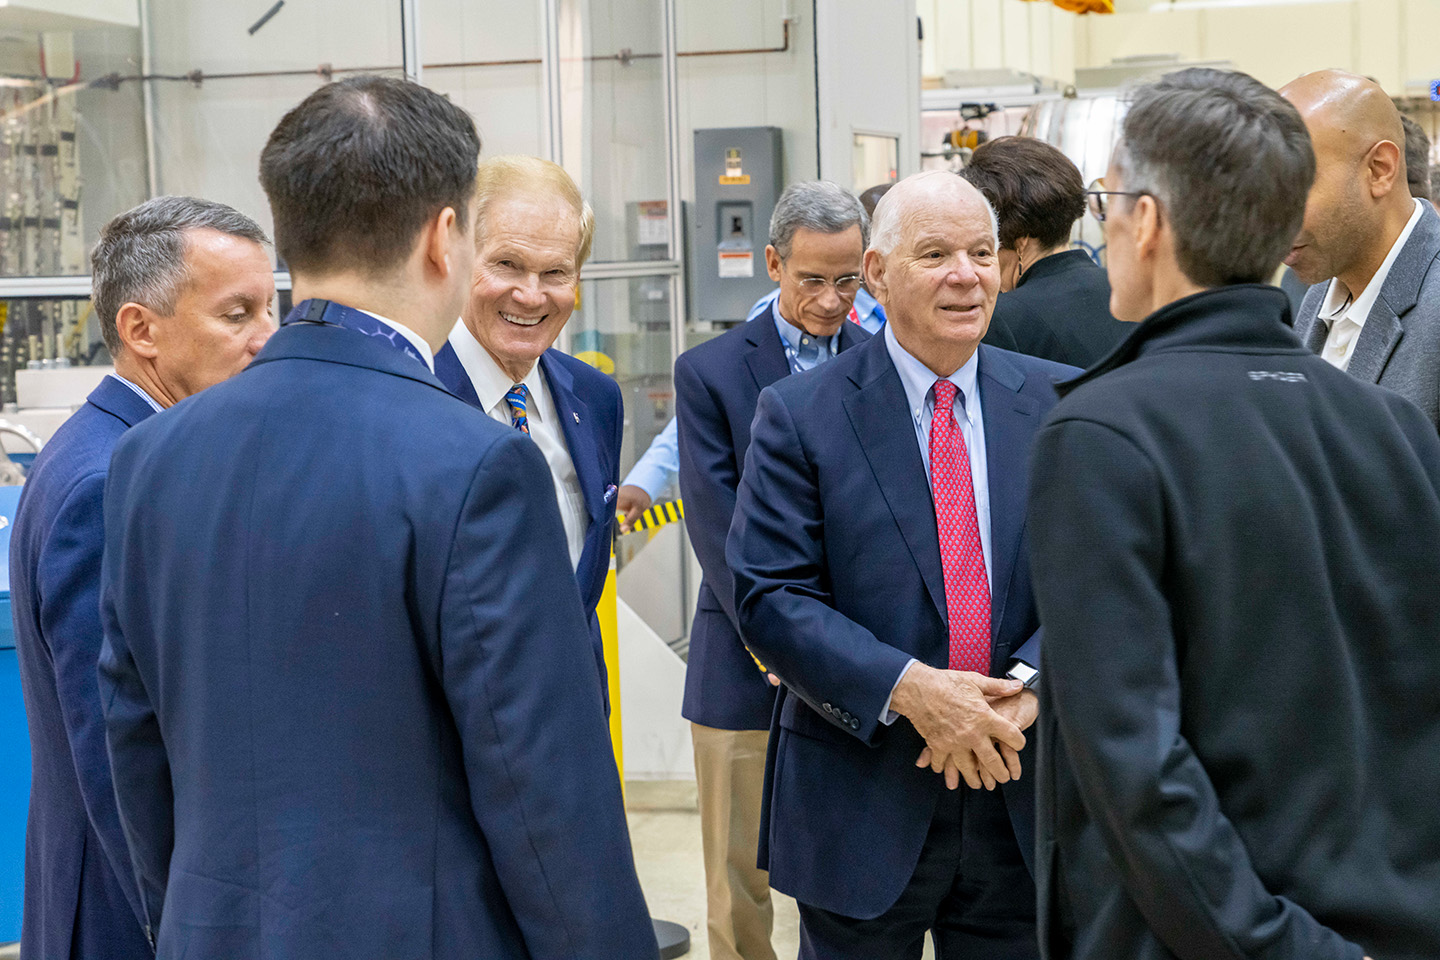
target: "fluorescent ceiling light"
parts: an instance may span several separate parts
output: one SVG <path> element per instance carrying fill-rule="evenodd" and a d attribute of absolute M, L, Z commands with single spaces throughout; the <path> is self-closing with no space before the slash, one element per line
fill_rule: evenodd
<path fill-rule="evenodd" d="M 1340 3 L 1351 4 L 1356 0 L 1161 0 L 1150 5 L 1149 12 L 1163 12 L 1210 9 L 1244 8 L 1311 5 L 1323 3 Z"/>

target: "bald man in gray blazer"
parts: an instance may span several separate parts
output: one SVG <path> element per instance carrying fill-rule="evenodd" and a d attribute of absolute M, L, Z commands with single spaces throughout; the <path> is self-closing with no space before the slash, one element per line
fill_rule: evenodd
<path fill-rule="evenodd" d="M 1286 261 L 1304 281 L 1311 284 L 1295 320 L 1296 333 L 1312 350 L 1359 379 L 1386 387 L 1418 405 L 1431 421 L 1440 424 L 1440 217 L 1432 206 L 1410 196 L 1405 169 L 1403 127 L 1393 102 L 1373 81 L 1337 71 L 1322 71 L 1294 80 L 1279 91 L 1298 108 L 1312 136 L 1318 171 L 1307 205 L 1304 225 Z"/>

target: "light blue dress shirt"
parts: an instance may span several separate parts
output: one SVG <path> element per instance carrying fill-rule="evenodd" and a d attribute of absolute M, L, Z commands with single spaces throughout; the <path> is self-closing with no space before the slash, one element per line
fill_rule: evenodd
<path fill-rule="evenodd" d="M 814 336 L 787 321 L 780 315 L 777 302 L 773 314 L 777 330 L 785 347 L 786 356 L 792 373 L 808 371 L 832 358 L 838 354 L 839 338 L 838 332 L 830 336 Z"/>
<path fill-rule="evenodd" d="M 991 585 L 991 553 L 990 504 L 983 416 L 978 386 L 978 348 L 967 362 L 947 378 L 957 389 L 955 414 L 968 452 L 980 536 L 987 578 L 987 587 Z M 934 385 L 939 377 L 900 345 L 891 327 L 887 324 L 883 333 L 887 349 L 901 380 L 928 484 L 931 480 L 929 445 L 929 434 L 934 412 Z M 890 707 L 888 698 L 880 714 L 881 723 L 892 724 L 898 716 Z M 902 669 L 892 689 L 892 698 L 894 691 L 916 660 L 912 658 Z M 964 409 L 958 408 L 963 399 Z"/>
<path fill-rule="evenodd" d="M 678 478 L 678 436 L 677 417 L 673 417 L 653 440 L 643 455 L 635 464 L 623 480 L 622 485 L 638 486 L 650 496 L 652 503 L 656 501 L 675 484 Z"/>
<path fill-rule="evenodd" d="M 152 397 L 136 384 L 116 373 L 112 372 L 106 375 L 123 384 L 141 398 L 156 412 L 161 412 L 162 408 Z"/>

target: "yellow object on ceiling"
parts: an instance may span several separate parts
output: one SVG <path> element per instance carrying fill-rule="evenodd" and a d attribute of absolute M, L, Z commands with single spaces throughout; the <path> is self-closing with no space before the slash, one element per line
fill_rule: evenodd
<path fill-rule="evenodd" d="M 1049 0 L 1056 6 L 1068 12 L 1079 14 L 1095 13 L 1102 14 L 1113 14 L 1115 10 L 1113 0 Z M 1030 3 L 1036 0 L 1029 0 Z"/>

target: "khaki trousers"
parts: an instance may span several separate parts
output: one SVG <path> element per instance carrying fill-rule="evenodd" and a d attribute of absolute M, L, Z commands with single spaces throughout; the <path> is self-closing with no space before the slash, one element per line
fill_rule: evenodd
<path fill-rule="evenodd" d="M 707 925 L 711 960 L 776 960 L 771 941 L 773 911 L 767 872 L 756 866 L 768 730 L 735 731 L 712 728 L 691 723 L 707 892 Z"/>

